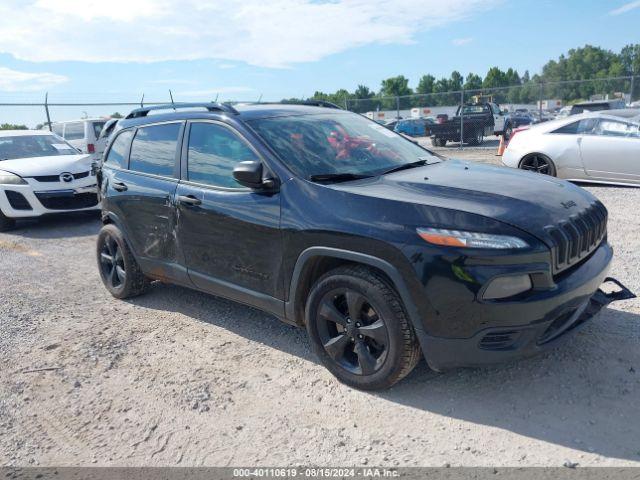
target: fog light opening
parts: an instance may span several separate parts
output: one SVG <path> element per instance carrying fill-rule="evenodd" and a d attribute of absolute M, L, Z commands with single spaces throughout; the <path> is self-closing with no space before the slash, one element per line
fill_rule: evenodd
<path fill-rule="evenodd" d="M 527 274 L 522 274 L 520 275 L 513 275 L 496 277 L 489 282 L 483 294 L 483 299 L 498 299 L 507 298 L 527 291 L 532 288 L 532 282 L 530 276 Z"/>

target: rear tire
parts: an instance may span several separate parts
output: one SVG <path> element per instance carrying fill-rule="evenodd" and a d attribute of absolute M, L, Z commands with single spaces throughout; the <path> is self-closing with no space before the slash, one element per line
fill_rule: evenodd
<path fill-rule="evenodd" d="M 472 137 L 470 137 L 467 143 L 470 145 L 474 146 L 478 146 L 482 144 L 484 140 L 484 136 L 482 130 L 479 130 L 475 131 Z"/>
<path fill-rule="evenodd" d="M 0 232 L 10 230 L 14 228 L 16 223 L 15 220 L 4 215 L 0 209 Z"/>
<path fill-rule="evenodd" d="M 435 137 L 431 139 L 431 141 L 432 145 L 436 147 L 445 147 L 447 142 L 446 139 Z"/>
<path fill-rule="evenodd" d="M 520 161 L 519 168 L 525 170 L 556 177 L 557 173 L 555 166 L 552 160 L 544 154 L 534 153 L 526 156 Z"/>
<path fill-rule="evenodd" d="M 367 267 L 356 265 L 339 267 L 322 276 L 312 288 L 307 301 L 305 312 L 306 326 L 313 350 L 325 367 L 344 384 L 363 390 L 376 390 L 389 388 L 410 373 L 419 361 L 421 352 L 414 330 L 406 314 L 400 297 L 388 284 L 383 276 Z"/>
<path fill-rule="evenodd" d="M 97 258 L 100 275 L 104 285 L 113 296 L 120 299 L 131 298 L 142 294 L 148 289 L 150 282 L 140 269 L 121 231 L 114 224 L 107 224 L 100 230 L 97 242 Z"/>

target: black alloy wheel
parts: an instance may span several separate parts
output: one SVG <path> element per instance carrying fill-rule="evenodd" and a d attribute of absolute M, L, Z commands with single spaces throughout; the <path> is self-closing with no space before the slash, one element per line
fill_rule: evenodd
<path fill-rule="evenodd" d="M 126 272 L 122 250 L 115 239 L 110 235 L 105 235 L 102 241 L 102 246 L 100 252 L 100 265 L 103 277 L 107 281 L 109 286 L 114 289 L 120 288 L 126 282 Z"/>
<path fill-rule="evenodd" d="M 315 282 L 308 296 L 305 311 L 305 322 L 313 350 L 323 365 L 342 382 L 350 386 L 365 390 L 378 390 L 390 387 L 410 373 L 421 358 L 421 350 L 412 324 L 407 315 L 401 298 L 385 277 L 378 272 L 363 265 L 353 264 L 338 267 L 326 273 Z"/>
<path fill-rule="evenodd" d="M 103 226 L 98 235 L 97 246 L 97 258 L 100 275 L 104 285 L 113 296 L 120 299 L 136 296 L 145 292 L 149 285 L 149 279 L 144 275 L 134 257 L 121 231 L 113 223 Z"/>
<path fill-rule="evenodd" d="M 520 166 L 521 169 L 535 172 L 552 176 L 555 176 L 555 169 L 552 163 L 549 158 L 541 154 L 532 154 L 522 159 Z"/>
<path fill-rule="evenodd" d="M 318 332 L 325 351 L 336 363 L 346 370 L 357 375 L 371 375 L 380 370 L 386 358 L 389 342 L 387 329 L 383 319 L 367 299 L 359 292 L 346 288 L 342 288 L 327 292 L 320 302 L 318 313 L 320 320 L 318 324 Z"/>

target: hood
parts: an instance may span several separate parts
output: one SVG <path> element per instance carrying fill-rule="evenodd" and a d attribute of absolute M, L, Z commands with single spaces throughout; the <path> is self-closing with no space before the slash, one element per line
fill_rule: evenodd
<path fill-rule="evenodd" d="M 58 175 L 64 172 L 74 173 L 82 173 L 90 170 L 92 161 L 90 155 L 57 155 L 55 156 L 50 156 L 16 159 L 0 161 L 0 170 L 7 171 L 23 177 L 46 176 Z"/>
<path fill-rule="evenodd" d="M 598 200 L 587 191 L 568 182 L 539 174 L 501 167 L 451 160 L 443 162 L 361 181 L 330 185 L 334 188 L 352 193 L 397 201 L 462 211 L 494 219 L 518 228 L 535 236 L 549 244 L 553 243 L 545 228 L 566 220 L 572 215 L 581 212 Z"/>

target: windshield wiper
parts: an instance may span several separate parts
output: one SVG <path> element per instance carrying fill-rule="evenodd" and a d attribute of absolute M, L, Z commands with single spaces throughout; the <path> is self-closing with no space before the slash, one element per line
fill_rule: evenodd
<path fill-rule="evenodd" d="M 334 183 L 347 181 L 358 180 L 372 177 L 372 175 L 368 175 L 351 173 L 328 173 L 326 174 L 318 174 L 309 176 L 309 180 L 315 182 L 327 182 Z"/>
<path fill-rule="evenodd" d="M 419 160 L 397 166 L 382 172 L 378 175 L 384 175 L 400 171 L 418 167 L 430 164 L 429 160 L 424 158 Z M 436 163 L 438 162 L 433 162 Z"/>

